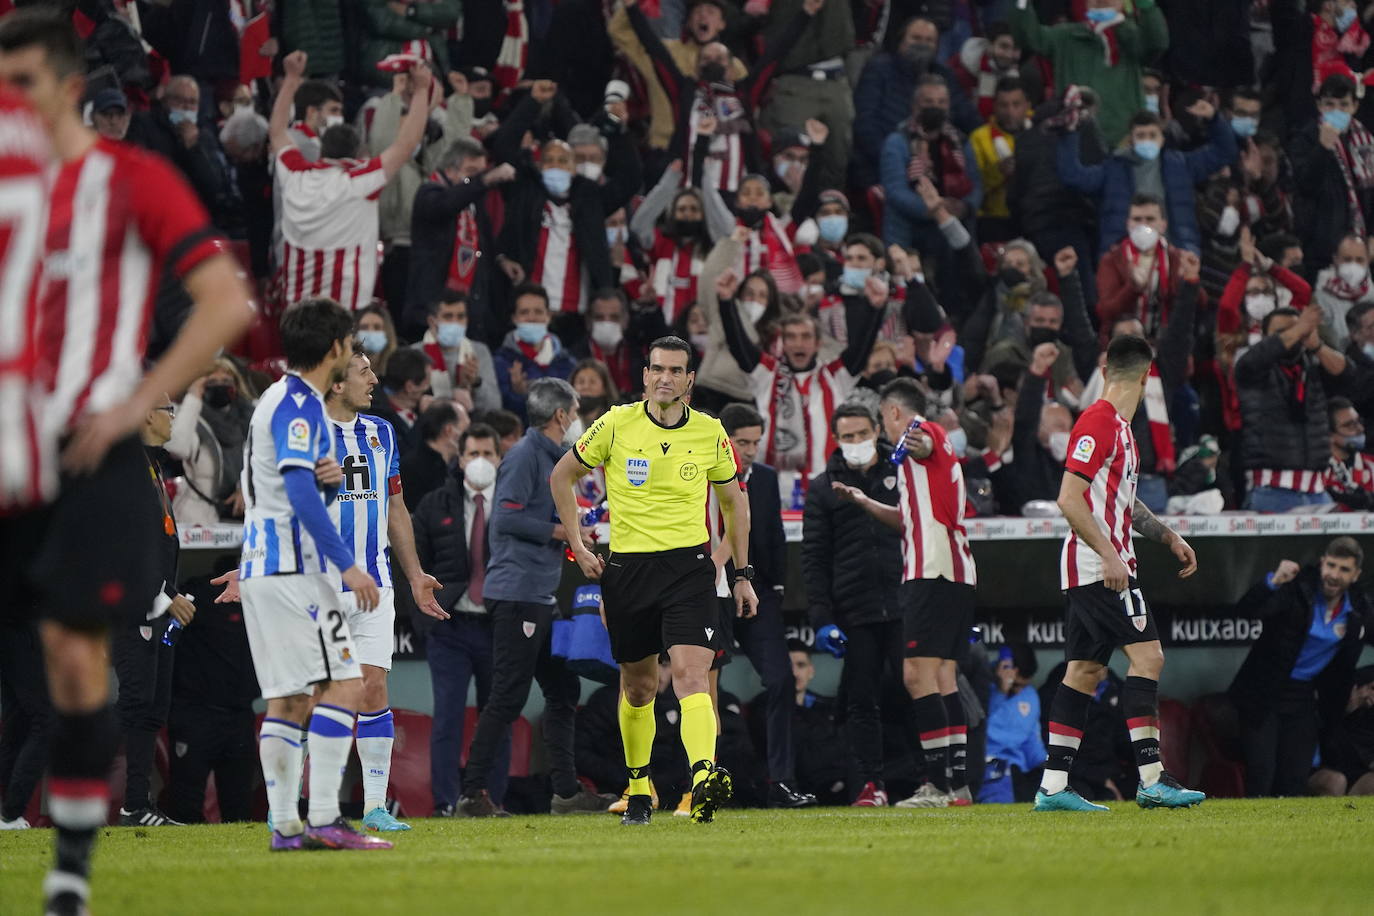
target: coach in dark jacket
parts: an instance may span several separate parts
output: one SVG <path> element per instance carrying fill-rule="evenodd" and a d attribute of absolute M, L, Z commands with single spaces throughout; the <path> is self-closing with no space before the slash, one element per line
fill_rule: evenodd
<path fill-rule="evenodd" d="M 805 504 L 801 558 L 811 619 L 817 633 L 817 646 L 845 659 L 842 691 L 848 698 L 849 739 L 857 765 L 861 795 L 882 790 L 882 730 L 879 706 L 887 665 L 889 678 L 901 676 L 901 619 L 896 596 L 901 576 L 900 536 L 851 502 L 839 499 L 833 487 L 838 484 L 854 487 L 885 505 L 897 505 L 896 471 L 890 462 L 891 448 L 877 441 L 878 424 L 867 408 L 856 404 L 843 404 L 832 414 L 831 427 L 841 447 L 831 455 L 825 470 L 811 481 Z"/>
<path fill-rule="evenodd" d="M 1317 333 L 1324 314 L 1319 306 L 1311 305 L 1301 314 L 1292 309 L 1277 309 L 1265 317 L 1262 326 L 1263 338 L 1238 358 L 1234 369 L 1242 417 L 1240 462 L 1252 479 L 1247 508 L 1263 512 L 1285 512 L 1302 505 L 1325 505 L 1332 500 L 1314 476 L 1326 470 L 1330 457 L 1327 397 L 1342 390 L 1348 366 L 1344 357 L 1322 342 Z"/>
<path fill-rule="evenodd" d="M 1240 716 L 1247 770 L 1247 796 L 1303 796 L 1319 736 L 1325 744 L 1341 721 L 1363 642 L 1374 645 L 1370 599 L 1357 586 L 1364 553 L 1353 537 L 1338 537 L 1329 543 L 1318 565 L 1303 568 L 1286 559 L 1241 599 L 1237 612 L 1263 620 L 1263 630 L 1231 683 L 1229 692 Z"/>

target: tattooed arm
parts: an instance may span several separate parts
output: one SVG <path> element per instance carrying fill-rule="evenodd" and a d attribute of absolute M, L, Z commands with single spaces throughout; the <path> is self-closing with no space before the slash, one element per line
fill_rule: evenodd
<path fill-rule="evenodd" d="M 1197 571 L 1197 560 L 1193 550 L 1182 537 L 1172 530 L 1150 511 L 1140 500 L 1136 498 L 1132 510 L 1132 527 L 1135 532 L 1148 539 L 1168 546 L 1175 556 L 1183 566 L 1179 573 L 1179 578 L 1187 578 Z"/>

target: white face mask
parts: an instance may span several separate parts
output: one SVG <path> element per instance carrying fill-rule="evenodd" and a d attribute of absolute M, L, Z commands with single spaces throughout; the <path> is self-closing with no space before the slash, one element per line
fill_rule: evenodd
<path fill-rule="evenodd" d="M 1368 276 L 1368 268 L 1364 265 L 1357 262 L 1345 262 L 1338 266 L 1337 271 L 1340 277 L 1348 286 L 1357 287 L 1364 283 Z"/>
<path fill-rule="evenodd" d="M 1048 449 L 1057 462 L 1063 462 L 1067 458 L 1070 436 L 1069 432 L 1060 431 L 1050 434 L 1048 442 Z"/>
<path fill-rule="evenodd" d="M 1259 322 L 1267 315 L 1275 309 L 1276 305 L 1275 297 L 1266 293 L 1246 295 L 1245 300 L 1246 312 L 1252 321 Z"/>
<path fill-rule="evenodd" d="M 497 470 L 495 465 L 487 458 L 478 456 L 471 459 L 463 468 L 464 478 L 468 486 L 474 490 L 484 490 L 493 484 L 496 478 Z"/>
<path fill-rule="evenodd" d="M 586 429 L 581 417 L 574 417 L 573 421 L 564 434 L 562 440 L 563 444 L 570 446 L 574 445 Z"/>
<path fill-rule="evenodd" d="M 1228 206 L 1224 208 L 1218 222 L 1218 234 L 1222 236 L 1228 237 L 1234 234 L 1240 226 L 1240 218 L 1238 210 L 1234 207 Z"/>
<path fill-rule="evenodd" d="M 766 303 L 749 300 L 741 300 L 740 304 L 744 311 L 746 322 L 751 325 L 757 323 L 764 313 L 766 309 Z"/>
<path fill-rule="evenodd" d="M 1142 224 L 1138 224 L 1131 227 L 1129 233 L 1130 240 L 1136 249 L 1143 252 L 1152 251 L 1159 242 L 1159 233 L 1153 227 Z"/>
<path fill-rule="evenodd" d="M 603 166 L 599 163 L 589 161 L 578 164 L 575 168 L 577 174 L 590 180 L 595 181 L 599 180 L 603 172 Z"/>
<path fill-rule="evenodd" d="M 838 443 L 845 461 L 850 467 L 863 467 L 869 464 L 876 456 L 876 439 L 869 439 L 861 442 L 844 442 Z"/>
<path fill-rule="evenodd" d="M 807 299 L 820 299 L 824 297 L 825 289 L 823 284 L 810 284 L 804 286 L 802 290 L 803 297 Z"/>
<path fill-rule="evenodd" d="M 596 321 L 592 323 L 591 337 L 602 350 L 611 350 L 616 348 L 623 338 L 623 330 L 619 322 L 613 321 Z"/>
<path fill-rule="evenodd" d="M 324 127 L 327 129 L 344 124 L 345 122 L 343 115 L 329 115 L 324 117 Z"/>

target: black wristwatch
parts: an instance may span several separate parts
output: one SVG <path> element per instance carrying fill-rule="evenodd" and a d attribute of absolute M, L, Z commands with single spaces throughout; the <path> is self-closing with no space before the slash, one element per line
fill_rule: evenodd
<path fill-rule="evenodd" d="M 741 568 L 736 569 L 734 580 L 737 582 L 741 580 L 752 581 L 755 577 L 755 570 L 752 565 L 748 565 Z"/>

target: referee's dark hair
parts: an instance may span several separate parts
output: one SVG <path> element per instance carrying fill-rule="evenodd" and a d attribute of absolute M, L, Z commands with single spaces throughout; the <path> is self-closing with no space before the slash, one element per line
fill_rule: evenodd
<path fill-rule="evenodd" d="M 866 419 L 876 430 L 878 426 L 878 420 L 867 406 L 856 402 L 841 404 L 835 409 L 830 418 L 830 427 L 832 434 L 836 433 L 838 421 L 843 418 L 859 418 Z"/>
<path fill-rule="evenodd" d="M 407 382 L 419 384 L 427 381 L 430 369 L 430 360 L 423 351 L 410 347 L 400 347 L 388 360 L 386 369 L 381 381 L 386 388 L 392 391 L 398 391 L 404 388 Z"/>
<path fill-rule="evenodd" d="M 689 368 L 693 355 L 693 351 L 691 345 L 681 338 L 673 335 L 667 335 L 654 340 L 647 349 L 650 353 L 655 349 L 682 352 L 688 356 Z"/>
<path fill-rule="evenodd" d="M 737 430 L 756 426 L 762 428 L 765 424 L 762 416 L 751 406 L 740 403 L 731 403 L 724 407 L 720 413 L 719 419 L 727 435 L 732 437 Z"/>
<path fill-rule="evenodd" d="M 443 400 L 436 400 L 418 416 L 415 429 L 417 441 L 428 443 L 437 439 L 446 426 L 458 424 L 457 410 L 451 402 Z"/>
<path fill-rule="evenodd" d="M 894 401 L 913 413 L 923 416 L 927 413 L 927 398 L 919 383 L 915 379 L 904 377 L 899 377 L 887 383 L 880 391 L 880 403 Z"/>
<path fill-rule="evenodd" d="M 280 323 L 283 350 L 289 369 L 307 370 L 319 365 L 328 355 L 335 342 L 343 342 L 351 349 L 353 336 L 353 316 L 335 300 L 321 297 L 305 299 L 290 306 L 283 314 Z"/>
<path fill-rule="evenodd" d="M 1130 379 L 1139 377 L 1147 371 L 1154 358 L 1154 353 L 1148 341 L 1137 335 L 1127 334 L 1113 338 L 1108 345 L 1106 361 L 1106 375 L 1110 377 Z"/>
<path fill-rule="evenodd" d="M 0 51 L 8 53 L 35 46 L 42 49 L 47 64 L 53 68 L 59 79 L 85 73 L 85 47 L 72 24 L 70 10 L 63 16 L 60 9 L 33 6 L 14 10 L 0 20 Z"/>

